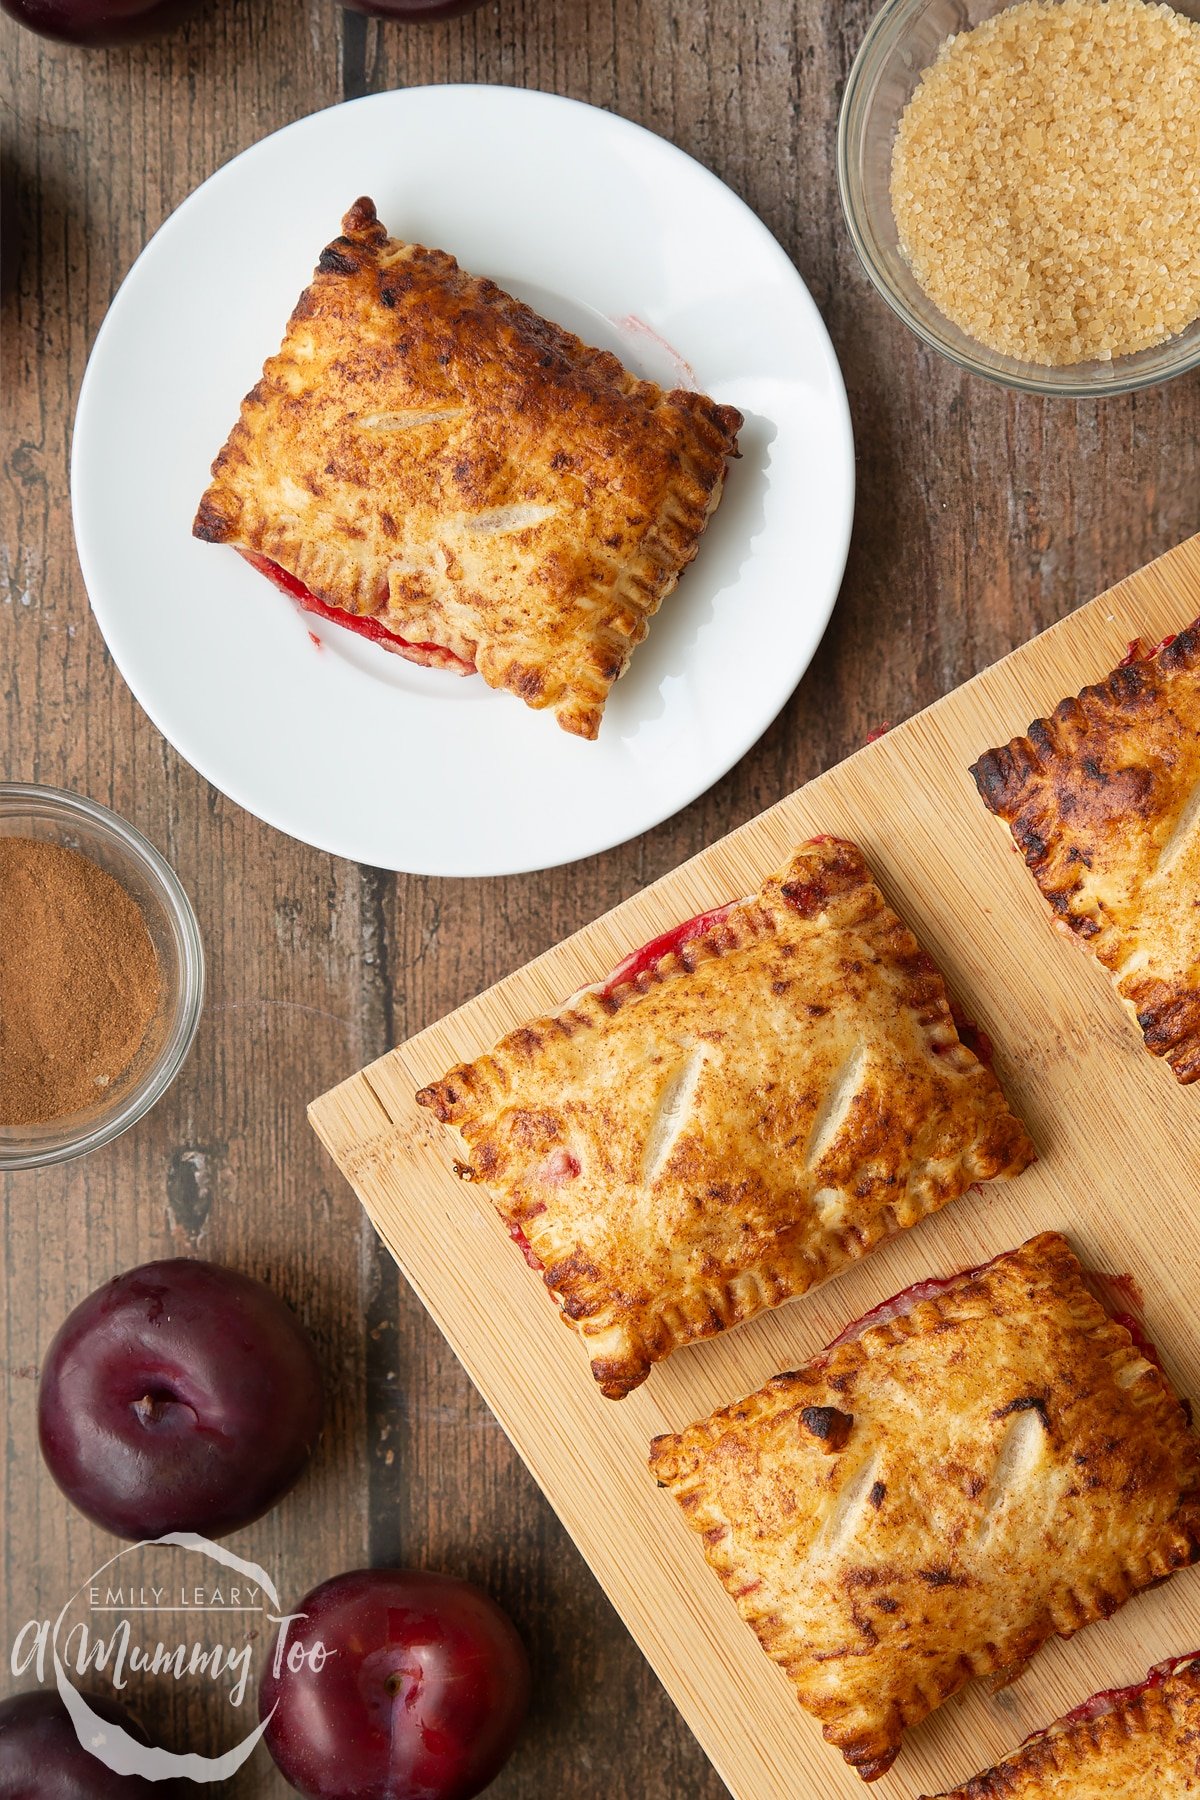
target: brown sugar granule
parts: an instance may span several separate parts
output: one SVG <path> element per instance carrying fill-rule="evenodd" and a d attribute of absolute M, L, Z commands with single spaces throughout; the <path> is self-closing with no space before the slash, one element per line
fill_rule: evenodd
<path fill-rule="evenodd" d="M 949 39 L 924 74 L 900 121 L 893 153 L 890 190 L 901 249 L 922 289 L 947 317 L 980 343 L 1012 357 L 1052 366 L 1118 357 L 1165 341 L 1200 316 L 1200 26 L 1167 6 L 1138 0 L 1023 0 L 974 29 Z"/>
<path fill-rule="evenodd" d="M 119 882 L 77 851 L 52 843 L 0 834 L 0 1126 L 19 1126 L 48 1122 L 94 1105 L 135 1058 L 158 1005 L 160 978 L 155 952 L 138 904 Z"/>

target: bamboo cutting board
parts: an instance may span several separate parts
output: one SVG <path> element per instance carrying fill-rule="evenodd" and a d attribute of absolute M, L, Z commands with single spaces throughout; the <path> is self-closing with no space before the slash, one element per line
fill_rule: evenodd
<path fill-rule="evenodd" d="M 1044 1229 L 1065 1229 L 1090 1266 L 1133 1274 L 1145 1292 L 1148 1327 L 1184 1390 L 1200 1396 L 1200 1336 L 1192 1296 L 1200 1271 L 1200 1085 L 1181 1090 L 1165 1066 L 1149 1056 L 1102 970 L 1057 932 L 1005 829 L 980 804 L 967 765 L 1117 663 L 1134 636 L 1155 642 L 1200 615 L 1200 536 L 1134 576 L 314 1103 L 309 1116 L 397 1260 L 513 1441 L 737 1800 L 830 1800 L 862 1793 L 862 1784 L 826 1745 L 704 1564 L 699 1544 L 645 1468 L 648 1441 L 742 1395 L 818 1350 L 850 1319 L 912 1281 L 978 1263 Z M 754 889 L 798 841 L 825 832 L 857 840 L 890 898 L 937 960 L 965 1010 L 994 1040 L 999 1079 L 1036 1140 L 1040 1161 L 1020 1179 L 974 1192 L 814 1293 L 719 1339 L 678 1353 L 625 1402 L 606 1402 L 595 1389 L 584 1352 L 509 1239 L 482 1189 L 454 1178 L 455 1140 L 412 1100 L 418 1087 L 604 974 L 629 950 L 678 921 Z M 1098 1688 L 1137 1680 L 1154 1661 L 1200 1647 L 1200 1568 L 1133 1602 L 1113 1620 L 1047 1648 L 1015 1686 L 995 1698 L 973 1688 L 909 1735 L 895 1769 L 873 1788 L 882 1800 L 908 1800 L 955 1785 Z"/>

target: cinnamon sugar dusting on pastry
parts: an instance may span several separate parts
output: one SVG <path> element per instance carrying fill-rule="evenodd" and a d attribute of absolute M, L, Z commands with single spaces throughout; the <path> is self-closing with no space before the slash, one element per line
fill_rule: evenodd
<path fill-rule="evenodd" d="M 723 490 L 727 460 L 736 454 L 741 412 L 695 391 L 693 381 L 666 391 L 461 267 L 446 252 L 390 237 L 365 196 L 354 203 L 293 312 L 278 354 L 269 357 L 214 465 L 192 529 L 205 542 L 232 545 L 308 610 L 422 666 L 453 667 L 555 715 L 563 730 L 595 739 L 609 692 L 693 556 Z"/>
<path fill-rule="evenodd" d="M 1124 663 L 1099 683 L 1063 699 L 1049 716 L 1033 722 L 1027 734 L 983 754 L 972 770 L 987 808 L 1005 821 L 1053 913 L 1056 929 L 1085 943 L 1114 977 L 1118 993 L 1134 1014 L 1150 1053 L 1165 1058 L 1180 1083 L 1200 1081 L 1200 910 L 1195 906 L 1200 857 L 1200 624 L 1183 630 L 1152 657 Z"/>
<path fill-rule="evenodd" d="M 724 1330 L 805 1290 L 881 1240 L 954 1200 L 972 1181 L 1020 1173 L 1033 1148 L 993 1077 L 957 1038 L 942 978 L 882 894 L 855 846 L 826 840 L 803 847 L 746 902 L 699 915 L 658 936 L 554 1014 L 527 1021 L 481 1056 L 421 1090 L 416 1099 L 453 1130 L 510 1229 L 538 1218 L 534 1251 L 546 1257 L 546 1282 L 586 1344 L 596 1379 L 608 1398 L 623 1398 L 672 1350 Z M 865 1445 L 863 1503 L 874 1479 Z M 823 1413 L 812 1422 L 830 1432 L 838 1421 Z"/>
<path fill-rule="evenodd" d="M 905 1732 L 974 1679 L 1004 1686 L 1050 1638 L 1110 1617 L 1131 1596 L 1200 1558 L 1200 1449 L 1179 1398 L 1162 1372 L 1146 1366 L 1088 1293 L 1078 1258 L 1062 1236 L 1051 1232 L 997 1258 L 878 1328 L 766 1383 L 755 1393 L 651 1444 L 650 1471 L 671 1492 L 718 1578 L 830 1743 L 866 1782 L 893 1763 Z M 1144 1782 L 966 1785 L 957 1800 L 1059 1794 L 1173 1795 L 1190 1787 L 1152 1779 L 1158 1765 L 1138 1763 Z M 830 1420 L 848 1425 L 846 1453 L 830 1457 Z M 1193 1720 L 1188 1768 L 1196 1768 Z"/>
<path fill-rule="evenodd" d="M 1167 6 L 1139 0 L 1022 0 L 980 25 L 945 42 L 902 116 L 893 152 L 891 194 L 901 249 L 922 289 L 955 325 L 994 351 L 1040 364 L 1061 366 L 1122 356 L 1163 342 L 1200 317 L 1200 25 Z"/>

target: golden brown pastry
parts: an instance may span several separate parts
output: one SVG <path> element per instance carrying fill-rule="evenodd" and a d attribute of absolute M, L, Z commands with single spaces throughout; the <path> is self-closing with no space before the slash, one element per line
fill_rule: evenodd
<path fill-rule="evenodd" d="M 973 1778 L 965 1786 L 928 1800 L 1181 1800 L 1200 1795 L 1200 1665 L 1194 1656 L 1164 1664 L 1137 1686 L 1099 1694 L 1044 1732 L 1036 1735 L 1002 1763 Z"/>
<path fill-rule="evenodd" d="M 1010 825 L 1014 839 L 1059 921 L 1082 938 L 1113 975 L 1118 992 L 1134 1012 L 1150 1052 L 1166 1059 L 1181 1084 L 1200 1079 L 1200 727 L 1200 625 L 1199 621 L 1149 656 L 1133 656 L 1098 684 L 1059 704 L 1050 718 L 1033 722 L 1027 735 L 982 756 L 971 770 L 987 807 Z"/>
<path fill-rule="evenodd" d="M 606 1396 L 622 1398 L 667 1354 L 801 1293 L 982 1180 L 1020 1172 L 1034 1153 L 991 1072 L 958 1037 L 940 973 L 887 903 L 854 845 L 826 839 L 805 846 L 751 898 L 690 922 L 625 961 L 608 981 L 575 997 L 557 1016 L 533 1020 L 473 1062 L 459 1066 L 416 1096 L 462 1136 L 469 1171 L 482 1182 L 590 1352 L 593 1374 Z"/>
<path fill-rule="evenodd" d="M 708 1561 L 830 1742 L 867 1781 L 888 1770 L 904 1733 L 976 1676 L 1012 1678 L 1045 1641 L 1108 1616 L 1139 1590 L 1196 1560 L 1200 1550 L 1200 1444 L 1164 1375 L 1094 1297 L 1066 1240 L 1048 1233 L 956 1280 L 924 1284 L 864 1320 L 861 1330 L 737 1404 L 652 1445 L 651 1469 L 682 1506 Z"/>
<path fill-rule="evenodd" d="M 473 672 L 538 708 L 551 706 L 564 729 L 594 739 L 608 693 L 696 548 L 722 490 L 727 457 L 734 455 L 742 415 L 695 392 L 662 390 L 524 306 L 489 281 L 470 277 L 448 254 L 390 238 L 366 197 L 353 205 L 291 317 L 282 349 L 268 361 L 214 467 L 192 530 L 203 540 L 232 544 L 300 601 L 416 661 Z"/>

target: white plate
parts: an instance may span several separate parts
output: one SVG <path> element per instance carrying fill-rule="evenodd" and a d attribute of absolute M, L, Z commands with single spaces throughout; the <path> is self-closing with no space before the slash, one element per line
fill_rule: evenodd
<path fill-rule="evenodd" d="M 625 841 L 677 811 L 729 769 L 775 717 L 808 665 L 828 620 L 843 572 L 853 510 L 853 445 L 844 388 L 830 342 L 804 283 L 764 225 L 714 176 L 670 144 L 607 112 L 547 94 L 495 87 L 445 86 L 379 94 L 308 117 L 258 143 L 207 180 L 166 222 L 129 273 L 98 336 L 81 389 L 72 453 L 73 508 L 80 562 L 98 624 L 127 683 L 160 730 L 207 779 L 263 820 L 319 848 L 378 867 L 441 875 L 497 875 L 556 865 Z M 591 342 L 614 350 L 640 374 L 678 386 L 685 365 L 703 390 L 746 414 L 741 455 L 702 547 L 609 700 L 598 742 L 584 742 L 480 680 L 419 668 L 299 611 L 232 551 L 192 540 L 189 527 L 212 460 L 346 207 L 365 192 L 392 233 L 441 247 Z"/>

